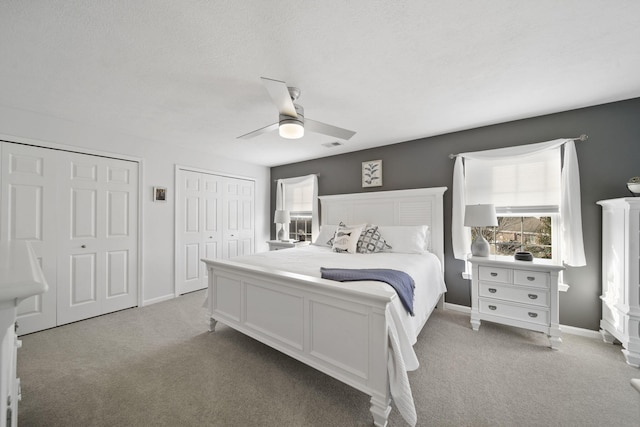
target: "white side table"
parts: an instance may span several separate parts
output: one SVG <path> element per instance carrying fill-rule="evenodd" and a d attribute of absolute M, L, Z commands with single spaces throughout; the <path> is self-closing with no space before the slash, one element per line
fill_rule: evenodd
<path fill-rule="evenodd" d="M 478 330 L 482 319 L 484 320 L 546 333 L 549 338 L 551 347 L 557 350 L 562 342 L 559 317 L 558 273 L 563 270 L 563 266 L 547 264 L 534 261 L 499 260 L 493 256 L 488 257 L 471 257 L 472 273 L 471 325 L 474 330 Z"/>
<path fill-rule="evenodd" d="M 272 251 L 284 249 L 295 248 L 309 245 L 311 241 L 289 241 L 271 240 L 267 242 L 269 246 L 269 250 Z"/>

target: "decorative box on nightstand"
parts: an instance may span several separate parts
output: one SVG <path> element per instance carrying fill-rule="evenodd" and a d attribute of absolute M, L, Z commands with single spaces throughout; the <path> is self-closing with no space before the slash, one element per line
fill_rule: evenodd
<path fill-rule="evenodd" d="M 472 290 L 471 325 L 474 330 L 479 330 L 481 320 L 494 322 L 541 332 L 548 335 L 552 349 L 558 349 L 562 341 L 559 320 L 558 273 L 563 270 L 564 266 L 545 264 L 534 261 L 499 260 L 492 256 L 488 257 L 472 257 L 468 259 L 472 266 Z"/>
<path fill-rule="evenodd" d="M 309 245 L 311 243 L 308 241 L 289 241 L 273 240 L 267 241 L 269 246 L 269 250 L 272 251 L 291 248 L 295 248 Z"/>

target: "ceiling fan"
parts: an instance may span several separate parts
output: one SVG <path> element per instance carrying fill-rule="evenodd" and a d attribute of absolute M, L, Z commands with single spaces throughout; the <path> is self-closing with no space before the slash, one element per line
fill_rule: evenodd
<path fill-rule="evenodd" d="M 300 95 L 300 89 L 293 87 L 287 87 L 285 82 L 263 77 L 261 77 L 262 81 L 278 110 L 279 114 L 279 121 L 267 126 L 237 137 L 237 139 L 248 139 L 278 129 L 280 137 L 291 139 L 297 139 L 304 136 L 305 129 L 312 132 L 318 133 L 345 140 L 350 139 L 356 132 L 334 126 L 313 120 L 304 117 L 304 110 L 302 106 L 294 103 Z"/>

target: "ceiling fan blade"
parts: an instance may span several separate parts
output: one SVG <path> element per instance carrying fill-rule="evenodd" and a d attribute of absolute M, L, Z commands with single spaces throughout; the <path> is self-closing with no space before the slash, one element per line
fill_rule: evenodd
<path fill-rule="evenodd" d="M 334 137 L 345 140 L 349 140 L 356 132 L 334 126 L 313 120 L 306 118 L 304 120 L 305 129 L 315 133 L 319 133 Z"/>
<path fill-rule="evenodd" d="M 297 114 L 287 86 L 285 82 L 280 81 L 263 77 L 261 77 L 262 81 L 278 110 L 280 114 L 282 114 L 293 117 L 297 117 Z"/>
<path fill-rule="evenodd" d="M 254 131 L 248 133 L 237 137 L 236 139 L 249 139 L 259 135 L 273 131 L 278 129 L 279 125 L 278 121 L 277 123 L 274 123 Z"/>

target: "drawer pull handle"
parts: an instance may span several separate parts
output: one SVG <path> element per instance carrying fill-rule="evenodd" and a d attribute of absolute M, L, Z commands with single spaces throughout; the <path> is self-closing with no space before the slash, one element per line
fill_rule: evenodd
<path fill-rule="evenodd" d="M 528 297 L 533 300 L 537 299 L 538 297 L 538 295 L 534 294 L 528 294 Z"/>
<path fill-rule="evenodd" d="M 528 313 L 529 317 L 534 318 L 535 318 L 539 315 L 538 314 L 533 312 L 530 312 Z"/>
<path fill-rule="evenodd" d="M 490 288 L 487 290 L 491 293 L 495 293 L 498 291 L 494 288 Z"/>
<path fill-rule="evenodd" d="M 493 277 L 495 277 L 499 274 L 495 272 L 491 272 L 490 275 Z"/>
<path fill-rule="evenodd" d="M 490 305 L 487 307 L 491 310 L 495 310 L 498 308 L 494 305 Z"/>
<path fill-rule="evenodd" d="M 527 276 L 527 280 L 532 281 L 536 280 L 535 279 L 535 277 L 531 276 Z"/>

